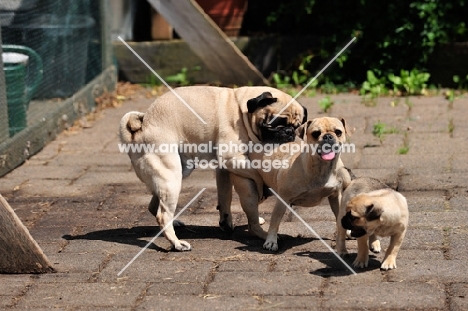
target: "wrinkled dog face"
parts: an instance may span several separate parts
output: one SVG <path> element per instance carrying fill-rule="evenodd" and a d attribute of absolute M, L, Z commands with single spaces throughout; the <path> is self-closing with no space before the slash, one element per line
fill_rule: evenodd
<path fill-rule="evenodd" d="M 258 131 L 257 135 L 261 138 L 262 142 L 269 143 L 283 143 L 295 141 L 295 131 L 307 118 L 307 109 L 294 101 L 279 115 L 277 115 L 290 101 L 289 97 L 281 98 L 276 98 L 269 92 L 265 92 L 255 98 L 252 98 L 247 102 L 248 112 L 253 114 L 254 125 Z"/>
<path fill-rule="evenodd" d="M 340 154 L 342 145 L 346 140 L 346 124 L 344 119 L 339 120 L 338 118 L 323 117 L 310 120 L 308 121 L 297 130 L 297 134 L 306 142 L 313 145 L 318 144 L 319 148 L 317 149 L 318 153 L 322 160 L 327 161 L 334 160 Z"/>
<path fill-rule="evenodd" d="M 367 233 L 372 233 L 380 224 L 380 218 L 382 214 L 382 210 L 370 197 L 365 194 L 360 194 L 353 198 L 349 201 L 346 207 L 346 214 L 341 220 L 343 228 L 347 229 L 352 231 L 352 236 L 359 237 Z"/>

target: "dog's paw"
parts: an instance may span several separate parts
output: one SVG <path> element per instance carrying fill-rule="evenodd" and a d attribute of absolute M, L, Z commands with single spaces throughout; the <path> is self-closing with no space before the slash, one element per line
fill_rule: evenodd
<path fill-rule="evenodd" d="M 397 267 L 395 259 L 391 258 L 387 258 L 382 264 L 380 268 L 380 269 L 385 271 L 393 269 L 396 269 Z"/>
<path fill-rule="evenodd" d="M 232 233 L 234 228 L 233 227 L 232 223 L 229 223 L 229 222 L 225 220 L 226 221 L 221 221 L 220 220 L 219 225 L 222 231 L 224 231 L 228 233 Z"/>
<path fill-rule="evenodd" d="M 264 218 L 260 217 L 259 218 L 259 224 L 262 225 L 266 223 L 264 222 L 266 222 Z"/>
<path fill-rule="evenodd" d="M 337 251 L 336 251 L 339 256 L 341 257 L 345 257 L 349 254 L 346 248 L 344 249 L 337 249 Z"/>
<path fill-rule="evenodd" d="M 181 240 L 180 240 L 174 245 L 174 249 L 178 251 L 189 251 L 191 250 L 191 246 L 188 242 Z"/>
<path fill-rule="evenodd" d="M 264 243 L 263 248 L 271 251 L 275 251 L 275 253 L 278 249 L 278 243 L 275 241 L 270 241 L 268 240 Z"/>
<path fill-rule="evenodd" d="M 369 246 L 369 248 L 372 252 L 376 253 L 380 253 L 381 249 L 380 241 L 378 240 L 373 241 Z"/>
<path fill-rule="evenodd" d="M 368 267 L 369 256 L 363 256 L 362 258 L 359 256 L 354 260 L 353 265 L 354 267 L 359 268 L 363 268 Z"/>
<path fill-rule="evenodd" d="M 220 217 L 219 224 L 220 228 L 224 231 L 230 233 L 232 232 L 234 228 L 232 220 L 232 214 L 228 213 L 220 213 Z M 216 208 L 219 209 L 219 206 Z"/>

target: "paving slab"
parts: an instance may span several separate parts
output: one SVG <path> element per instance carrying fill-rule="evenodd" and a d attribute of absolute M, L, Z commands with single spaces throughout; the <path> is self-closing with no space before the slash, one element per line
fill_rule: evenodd
<path fill-rule="evenodd" d="M 246 217 L 241 208 L 238 194 L 234 194 L 232 205 L 234 229 L 232 233 L 223 232 L 218 225 L 217 196 L 214 170 L 197 170 L 184 181 L 177 210 L 183 208 L 203 187 L 207 190 L 179 217 L 186 225 L 175 229 L 178 237 L 189 242 L 193 248 L 190 252 L 174 252 L 166 239 L 161 235 L 139 256 L 135 257 L 159 231 L 155 218 L 146 209 L 152 196 L 135 175 L 127 155 L 120 153 L 118 147 L 118 122 L 125 113 L 132 110 L 145 111 L 153 99 L 146 93 L 134 96 L 120 107 L 103 110 L 90 121 L 85 129 L 74 128 L 57 136 L 56 140 L 15 170 L 0 179 L 0 190 L 56 268 L 57 273 L 42 275 L 0 275 L 0 309 L 25 310 L 169 310 L 236 310 L 259 309 L 326 310 L 465 310 L 468 279 L 465 272 L 468 255 L 468 187 L 466 182 L 468 142 L 466 98 L 457 99 L 451 109 L 443 96 L 410 98 L 411 110 L 403 99 L 379 98 L 374 107 L 364 105 L 360 97 L 352 94 L 330 95 L 335 103 L 330 113 L 323 114 L 317 104 L 319 97 L 300 99 L 312 116 L 343 116 L 354 133 L 348 141 L 355 144 L 355 152 L 342 155 L 343 163 L 357 175 L 377 178 L 406 195 L 410 213 L 410 225 L 397 260 L 398 269 L 385 272 L 379 269 L 390 238 L 381 238 L 382 252 L 370 255 L 369 267 L 355 270 L 356 276 L 311 232 L 290 211 L 285 214 L 279 230 L 279 253 L 263 250 L 263 240 L 248 234 Z M 335 246 L 335 218 L 325 200 L 317 207 L 294 207 L 330 248 Z M 268 221 L 264 226 L 266 231 L 276 199 L 271 197 L 259 206 L 260 215 Z M 385 134 L 382 141 L 371 132 L 378 121 L 396 129 L 395 134 Z M 349 254 L 342 259 L 351 266 L 357 251 L 357 240 L 346 240 Z M 410 150 L 404 156 L 397 151 L 407 143 Z M 449 129 L 451 121 L 454 127 L 452 134 Z M 118 275 L 133 258 L 132 263 Z"/>

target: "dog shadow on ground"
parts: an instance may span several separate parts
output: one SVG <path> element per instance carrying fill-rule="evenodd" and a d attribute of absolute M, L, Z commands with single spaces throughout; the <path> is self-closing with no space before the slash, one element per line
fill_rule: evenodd
<path fill-rule="evenodd" d="M 229 233 L 222 231 L 219 227 L 210 226 L 184 225 L 175 227 L 176 234 L 179 239 L 188 241 L 198 239 L 228 240 L 239 242 L 242 246 L 235 247 L 235 249 L 252 252 L 264 253 L 268 254 L 273 252 L 263 249 L 263 240 L 250 234 L 246 225 L 242 226 L 236 226 L 233 231 Z M 149 240 L 159 233 L 159 226 L 137 226 L 130 228 L 119 228 L 93 231 L 80 235 L 64 235 L 62 238 L 69 241 L 76 240 L 96 240 L 137 246 L 143 248 L 148 244 Z M 280 251 L 274 253 L 281 253 L 291 248 L 305 244 L 315 240 L 314 238 L 294 237 L 287 235 L 279 234 Z M 169 245 L 162 234 L 155 242 L 147 247 L 160 252 L 170 252 L 171 249 L 164 248 L 154 244 L 160 239 L 165 239 L 164 245 Z"/>
<path fill-rule="evenodd" d="M 326 267 L 317 269 L 309 272 L 310 273 L 324 278 L 335 277 L 348 276 L 353 274 L 333 253 L 329 252 L 318 252 L 307 251 L 303 252 L 298 252 L 293 254 L 297 256 L 309 257 L 313 259 L 317 260 L 326 265 Z M 357 255 L 356 253 L 352 253 L 343 257 L 343 259 L 357 274 L 372 270 L 379 269 L 381 264 L 379 260 L 377 260 L 375 255 L 369 253 L 369 260 L 368 267 L 364 268 L 354 268 L 352 264 L 354 260 Z"/>

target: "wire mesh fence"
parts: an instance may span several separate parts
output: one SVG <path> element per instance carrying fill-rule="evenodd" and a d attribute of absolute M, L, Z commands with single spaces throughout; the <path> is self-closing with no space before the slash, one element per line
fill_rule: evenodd
<path fill-rule="evenodd" d="M 0 17 L 2 56 L 4 83 L 0 83 L 0 148 L 13 139 L 22 140 L 21 134 L 27 129 L 41 122 L 47 121 L 47 114 L 57 108 L 68 98 L 72 97 L 92 80 L 101 74 L 104 69 L 103 58 L 103 46 L 106 42 L 101 24 L 105 25 L 102 12 L 105 1 L 87 0 L 1 0 L 0 5 Z M 2 165 L 1 156 L 8 156 L 0 154 L 0 169 Z M 24 141 L 22 145 L 27 145 L 29 141 Z"/>
<path fill-rule="evenodd" d="M 0 4 L 0 16 L 2 35 L 3 60 L 8 108 L 8 120 L 0 120 L 0 124 L 8 123 L 10 137 L 21 131 L 30 123 L 39 120 L 48 104 L 38 104 L 38 109 L 34 109 L 33 101 L 48 101 L 66 98 L 71 96 L 88 82 L 98 75 L 102 71 L 100 18 L 99 1 L 83 0 L 2 0 Z"/>

